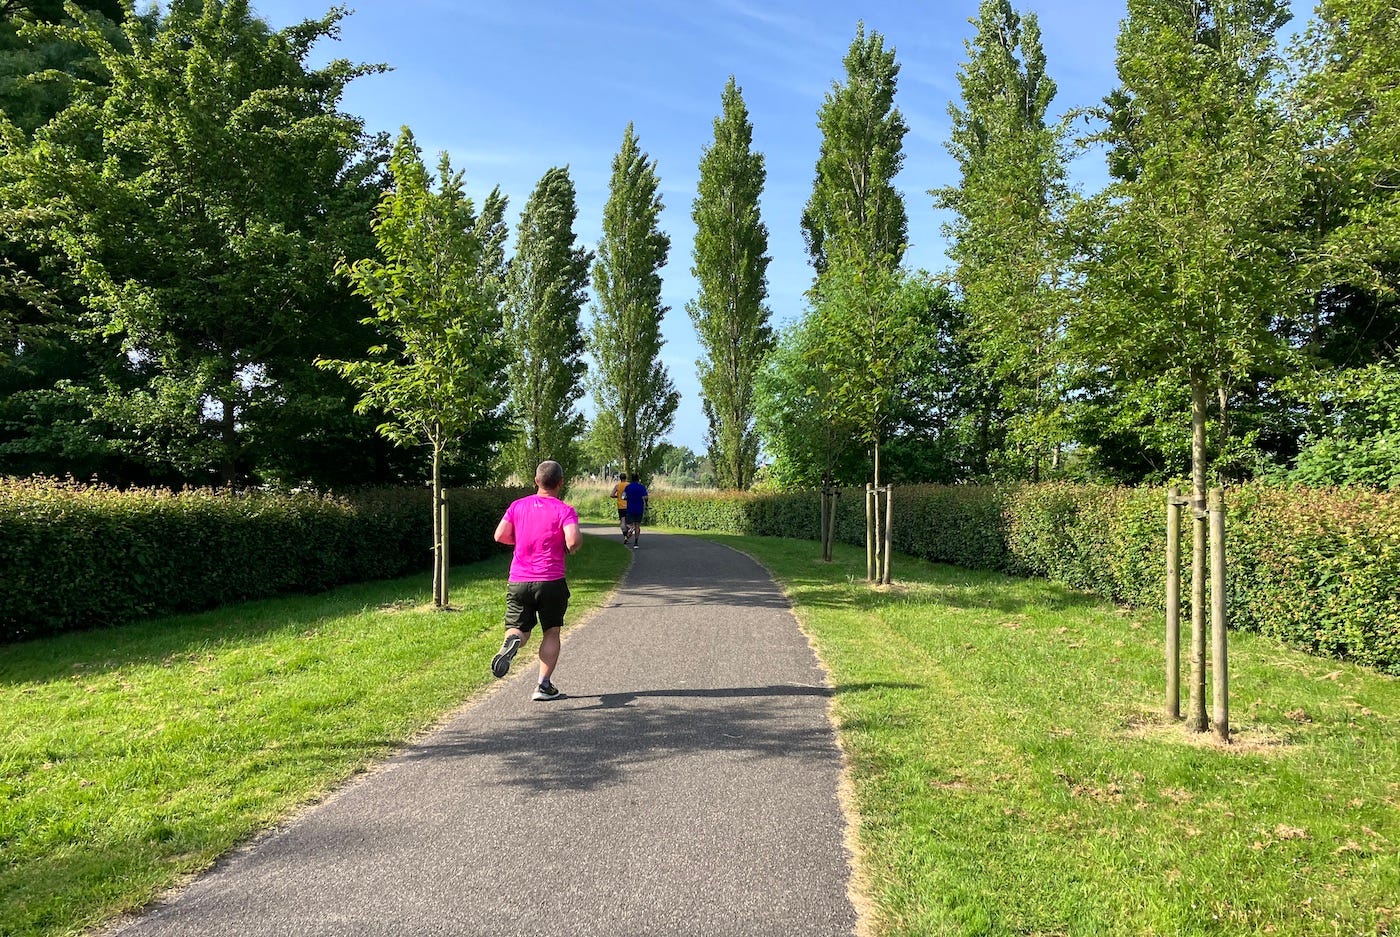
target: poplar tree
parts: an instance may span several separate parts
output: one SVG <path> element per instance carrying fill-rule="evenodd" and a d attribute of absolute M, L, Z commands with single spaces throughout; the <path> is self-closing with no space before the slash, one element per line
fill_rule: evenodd
<path fill-rule="evenodd" d="M 661 268 L 666 263 L 670 238 L 657 227 L 662 206 L 655 161 L 639 148 L 633 125 L 629 123 L 612 167 L 609 197 L 604 207 L 603 230 L 592 275 L 595 298 L 588 346 L 597 366 L 590 379 L 596 410 L 593 432 L 598 444 L 615 453 L 625 472 L 640 472 L 647 465 L 659 440 L 671 429 L 679 398 L 658 355 L 663 343 L 660 324 L 668 308 L 661 303 Z"/>
<path fill-rule="evenodd" d="M 580 313 L 586 298 L 591 252 L 575 243 L 576 191 L 567 168 L 553 167 L 544 174 L 526 203 L 518 226 L 516 252 L 508 267 L 504 325 L 513 356 L 509 371 L 510 397 L 508 406 L 516 436 L 504 447 L 504 464 L 521 479 L 532 479 L 537 465 L 548 458 L 560 463 L 571 478 L 578 464 L 577 440 L 583 432 L 583 419 L 574 406 L 584 392 L 582 381 L 586 371 Z"/>
<path fill-rule="evenodd" d="M 822 399 L 823 410 L 834 422 L 838 411 L 849 411 L 858 395 L 870 398 L 859 406 L 870 418 L 858 429 L 858 439 L 872 447 L 874 483 L 880 485 L 880 444 L 888 426 L 888 401 L 902 378 L 894 359 L 899 354 L 891 340 L 902 327 L 890 328 L 895 319 L 901 319 L 905 304 L 893 301 L 906 279 L 898 266 L 907 246 L 907 216 L 902 195 L 892 183 L 903 162 L 902 140 L 908 128 L 894 103 L 899 67 L 879 32 L 866 33 L 862 22 L 844 60 L 845 83 L 834 83 L 818 113 L 818 124 L 823 133 L 813 190 L 801 222 L 816 276 L 811 292 L 814 365 L 826 372 L 831 393 Z"/>
<path fill-rule="evenodd" d="M 967 332 L 985 382 L 997 389 L 1008 418 L 1007 441 L 1024 453 L 1031 480 L 1038 480 L 1043 460 L 1065 439 L 1061 355 L 1064 304 L 1059 286 L 1064 254 L 1056 223 L 1066 195 L 1063 156 L 1057 131 L 1046 125 L 1046 112 L 1057 88 L 1048 75 L 1036 15 L 1018 16 L 1008 0 L 982 0 L 975 37 L 965 44 L 969 57 L 959 73 L 963 107 L 949 104 L 952 132 L 947 147 L 961 167 L 961 185 L 932 191 L 937 206 L 953 211 L 955 220 L 945 227 L 968 321 Z"/>
<path fill-rule="evenodd" d="M 862 21 L 844 59 L 845 84 L 834 82 L 817 116 L 822 136 L 813 189 L 801 220 L 805 242 L 819 278 L 833 259 L 852 259 L 860 264 L 891 268 L 898 265 L 907 246 L 907 216 L 902 194 L 892 184 L 905 159 L 901 146 L 908 127 L 894 103 L 899 68 L 893 49 L 885 50 L 883 36 L 874 30 L 867 36 Z"/>
<path fill-rule="evenodd" d="M 721 488 L 748 489 L 756 472 L 759 441 L 754 425 L 754 378 L 773 341 L 767 306 L 768 231 L 760 216 L 759 201 L 766 177 L 763 154 L 752 151 L 752 126 L 740 89 L 731 75 L 722 95 L 722 114 L 714 120 L 714 140 L 702 153 L 698 194 L 691 211 L 696 227 L 692 272 L 699 284 L 699 296 L 686 306 L 706 356 L 696 363 L 708 428 L 709 455 Z"/>

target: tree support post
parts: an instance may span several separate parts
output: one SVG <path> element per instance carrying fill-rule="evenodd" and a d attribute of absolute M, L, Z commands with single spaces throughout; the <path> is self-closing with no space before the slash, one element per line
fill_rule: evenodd
<path fill-rule="evenodd" d="M 1210 547 L 1211 563 L 1211 599 L 1213 728 L 1216 735 L 1223 742 L 1229 742 L 1227 618 L 1226 599 L 1225 510 L 1223 490 L 1216 488 L 1209 493 Z"/>
<path fill-rule="evenodd" d="M 1181 508 L 1186 502 L 1177 487 L 1170 487 L 1167 494 L 1166 619 L 1165 653 L 1166 697 L 1165 711 L 1168 718 L 1175 720 L 1180 718 L 1180 616 Z"/>
<path fill-rule="evenodd" d="M 884 520 L 884 552 L 883 575 L 882 580 L 883 584 L 888 585 L 892 583 L 890 567 L 892 550 L 892 520 L 893 484 L 885 487 L 886 504 Z"/>
<path fill-rule="evenodd" d="M 832 520 L 829 502 L 829 488 L 824 484 L 820 489 L 821 525 L 820 531 L 821 537 L 821 558 L 823 562 L 829 561 L 828 550 L 828 544 L 829 526 Z"/>
<path fill-rule="evenodd" d="M 876 495 L 873 483 L 867 483 L 866 488 L 867 552 L 867 582 L 874 582 L 876 578 L 875 513 Z"/>
<path fill-rule="evenodd" d="M 441 500 L 441 540 L 440 571 L 442 607 L 446 608 L 450 607 L 449 573 L 450 565 L 449 516 L 449 508 L 447 494 L 444 489 Z"/>

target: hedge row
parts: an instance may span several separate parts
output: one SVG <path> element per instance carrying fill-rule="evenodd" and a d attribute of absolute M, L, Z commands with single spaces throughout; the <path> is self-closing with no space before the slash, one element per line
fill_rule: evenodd
<path fill-rule="evenodd" d="M 372 490 L 346 496 L 249 492 L 119 490 L 46 480 L 0 479 L 0 642 L 115 623 L 148 616 L 201 609 L 284 592 L 314 592 L 342 583 L 397 576 L 431 568 L 431 498 L 427 489 Z M 450 491 L 452 562 L 468 562 L 485 557 L 496 548 L 490 533 L 517 490 Z"/>
<path fill-rule="evenodd" d="M 1400 494 L 1359 490 L 1282 488 L 1253 485 L 1230 490 L 1227 538 L 1231 626 L 1273 636 L 1316 654 L 1351 660 L 1400 676 Z M 899 552 L 959 566 L 1048 578 L 1134 606 L 1161 609 L 1165 585 L 1165 496 L 1162 490 L 1055 484 L 1012 486 L 913 486 L 895 490 L 894 543 Z M 651 502 L 651 521 L 668 526 L 816 540 L 819 526 L 819 502 L 814 491 L 769 495 L 668 494 Z M 863 491 L 845 491 L 838 500 L 837 535 L 844 543 L 864 543 Z M 1191 534 L 1188 513 L 1183 534 L 1184 563 L 1189 567 Z"/>

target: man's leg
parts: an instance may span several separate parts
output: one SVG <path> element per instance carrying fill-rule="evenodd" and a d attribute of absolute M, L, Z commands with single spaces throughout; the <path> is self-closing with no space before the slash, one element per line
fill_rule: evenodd
<path fill-rule="evenodd" d="M 508 673 L 514 656 L 528 640 L 529 632 L 536 624 L 537 614 L 529 583 L 512 583 L 507 584 L 505 619 L 506 632 L 501 649 L 492 659 L 491 670 L 496 679 L 503 678 Z"/>
<path fill-rule="evenodd" d="M 557 627 L 544 629 L 539 651 L 540 673 L 539 683 L 544 684 L 549 683 L 553 671 L 557 664 L 560 652 L 561 642 L 561 629 Z"/>

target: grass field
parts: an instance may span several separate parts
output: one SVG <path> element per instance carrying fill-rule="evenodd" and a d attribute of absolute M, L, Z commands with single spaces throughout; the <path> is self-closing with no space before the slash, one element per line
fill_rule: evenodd
<path fill-rule="evenodd" d="M 0 647 L 0 936 L 70 935 L 142 904 L 186 875 L 206 867 L 225 850 L 324 794 L 457 706 L 492 680 L 487 665 L 499 642 L 508 556 L 453 570 L 451 600 L 456 612 L 436 612 L 423 604 L 432 591 L 427 577 L 363 584 L 318 595 L 248 603 L 211 612 Z M 629 557 L 616 541 L 592 538 L 570 562 L 571 623 L 612 591 Z"/>
<path fill-rule="evenodd" d="M 1250 635 L 1232 635 L 1232 700 L 1235 743 L 1224 748 L 1163 719 L 1161 616 L 1128 612 L 1056 585 L 899 559 L 894 587 L 879 592 L 864 584 L 865 552 L 838 547 L 836 563 L 821 564 L 813 543 L 711 535 L 761 560 L 784 585 L 836 684 L 834 711 L 853 775 L 864 888 L 880 936 L 1003 935 L 1385 934 L 1400 931 L 1400 682 L 1351 665 L 1313 658 Z"/>

